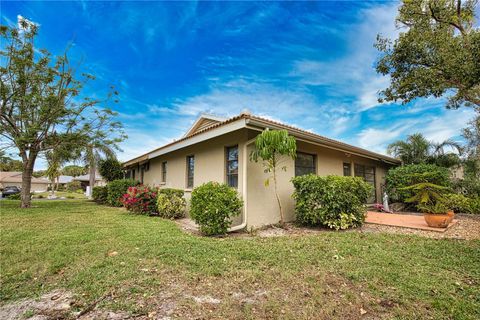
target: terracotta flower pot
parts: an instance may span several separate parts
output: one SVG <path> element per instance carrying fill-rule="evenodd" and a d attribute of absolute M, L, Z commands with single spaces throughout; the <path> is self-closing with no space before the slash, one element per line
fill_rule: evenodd
<path fill-rule="evenodd" d="M 448 214 L 436 214 L 424 213 L 424 218 L 428 226 L 436 228 L 446 228 L 450 222 L 450 218 Z"/>
<path fill-rule="evenodd" d="M 450 224 L 453 220 L 455 216 L 455 214 L 453 210 L 449 210 L 448 212 L 447 210 L 447 214 L 449 218 L 449 219 L 448 223 Z"/>

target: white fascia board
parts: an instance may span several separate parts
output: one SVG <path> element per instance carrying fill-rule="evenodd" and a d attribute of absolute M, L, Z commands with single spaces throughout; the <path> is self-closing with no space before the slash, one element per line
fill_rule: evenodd
<path fill-rule="evenodd" d="M 148 154 L 148 159 L 150 159 L 172 152 L 207 140 L 213 138 L 235 131 L 246 127 L 246 122 L 244 118 L 242 118 L 214 129 L 207 130 L 207 131 L 199 134 L 192 137 L 166 147 Z"/>

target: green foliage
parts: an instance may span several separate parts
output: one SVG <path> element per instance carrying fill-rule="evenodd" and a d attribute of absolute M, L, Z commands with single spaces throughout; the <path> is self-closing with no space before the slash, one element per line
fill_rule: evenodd
<path fill-rule="evenodd" d="M 449 147 L 455 149 L 460 153 L 462 150 L 461 146 L 457 143 L 451 140 L 446 140 L 440 143 L 437 143 L 429 141 L 420 133 L 415 134 L 409 135 L 405 141 L 402 140 L 396 141 L 390 144 L 387 149 L 387 153 L 401 160 L 404 165 L 413 164 L 422 164 L 426 163 L 433 164 L 443 167 L 449 168 L 460 164 L 460 159 L 459 155 L 451 152 L 445 154 L 445 147 Z"/>
<path fill-rule="evenodd" d="M 129 211 L 140 214 L 152 214 L 156 212 L 157 189 L 142 185 L 136 186 L 130 186 L 125 194 L 123 194 L 121 198 L 121 202 L 125 208 Z"/>
<path fill-rule="evenodd" d="M 74 165 L 69 165 L 62 168 L 62 173 L 63 175 L 72 176 L 74 177 L 86 174 L 87 172 L 86 168 L 82 166 Z"/>
<path fill-rule="evenodd" d="M 0 171 L 22 171 L 23 167 L 22 161 L 13 159 L 11 157 L 7 156 L 3 150 L 0 150 Z"/>
<path fill-rule="evenodd" d="M 326 226 L 337 230 L 353 227 L 361 226 L 364 220 L 366 209 L 365 204 L 372 191 L 372 186 L 360 178 L 356 177 L 329 176 L 323 177 L 312 175 L 294 177 L 292 180 L 295 190 L 293 197 L 296 201 L 295 208 L 296 218 L 301 224 Z"/>
<path fill-rule="evenodd" d="M 21 194 L 19 193 L 15 193 L 17 194 L 12 194 L 8 196 L 7 195 L 7 199 L 12 200 L 20 200 L 21 198 Z"/>
<path fill-rule="evenodd" d="M 129 187 L 139 185 L 136 181 L 132 179 L 120 179 L 109 182 L 107 185 L 107 204 L 111 206 L 118 207 L 122 206 L 121 198 L 127 191 Z"/>
<path fill-rule="evenodd" d="M 286 165 L 282 166 L 283 156 L 293 159 L 296 157 L 296 141 L 294 137 L 290 136 L 286 130 L 271 130 L 267 129 L 257 136 L 255 142 L 255 148 L 250 155 L 250 160 L 257 162 L 261 160 L 263 164 L 265 173 L 271 173 L 273 177 L 268 177 L 265 181 L 265 186 L 269 186 L 270 178 L 273 178 L 274 184 L 274 190 L 280 213 L 280 223 L 284 224 L 284 215 L 277 189 L 277 178 L 276 173 L 279 168 L 286 172 Z"/>
<path fill-rule="evenodd" d="M 403 189 L 418 183 L 427 182 L 446 187 L 450 187 L 450 173 L 448 169 L 429 164 L 418 164 L 416 165 L 406 165 L 390 169 L 387 173 L 386 178 L 386 190 L 392 202 L 405 202 L 406 199 L 413 196 L 412 190 Z"/>
<path fill-rule="evenodd" d="M 470 198 L 460 194 L 452 194 L 454 193 L 445 195 L 444 204 L 450 209 L 455 211 L 453 212 L 461 213 L 476 214 L 480 214 L 480 197 Z"/>
<path fill-rule="evenodd" d="M 65 189 L 70 192 L 75 192 L 80 189 L 81 191 L 82 186 L 80 181 L 72 181 L 68 183 L 67 182 Z M 83 190 L 82 191 L 83 193 Z"/>
<path fill-rule="evenodd" d="M 425 0 L 427 1 L 404 1 L 399 10 L 399 14 L 396 20 L 399 25 L 406 28 L 395 41 L 378 36 L 376 46 L 383 54 L 377 63 L 376 68 L 379 73 L 390 76 L 390 86 L 381 92 L 381 101 L 394 101 L 401 100 L 403 104 L 419 97 L 440 97 L 444 95 L 448 96 L 447 108 L 457 108 L 463 105 L 480 107 L 480 31 L 475 25 L 475 7 L 478 1 Z"/>
<path fill-rule="evenodd" d="M 178 189 L 169 189 L 159 189 L 158 193 L 157 202 L 157 210 L 160 217 L 168 219 L 172 219 L 181 218 L 185 216 L 186 208 L 186 201 L 183 196 L 185 191 Z"/>
<path fill-rule="evenodd" d="M 421 182 L 410 186 L 402 188 L 402 191 L 410 191 L 414 194 L 405 200 L 406 202 L 411 203 L 415 203 L 418 210 L 425 213 L 446 213 L 450 209 L 445 206 L 445 194 L 449 189 L 449 188 L 431 183 L 427 182 Z"/>
<path fill-rule="evenodd" d="M 191 198 L 190 216 L 200 227 L 200 231 L 206 235 L 221 235 L 226 233 L 232 222 L 232 218 L 240 214 L 243 202 L 239 197 L 237 191 L 225 184 L 221 184 L 216 182 L 208 182 L 194 189 Z"/>
<path fill-rule="evenodd" d="M 97 186 L 92 188 L 92 197 L 94 201 L 98 203 L 103 204 L 107 202 L 108 194 L 108 190 L 107 186 Z"/>
<path fill-rule="evenodd" d="M 2 47 L 0 54 L 1 59 L 0 74 L 1 81 L 0 94 L 0 130 L 2 137 L 18 150 L 18 154 L 22 158 L 23 168 L 22 207 L 30 207 L 30 200 L 27 196 L 31 188 L 31 175 L 37 158 L 44 153 L 53 149 L 67 150 L 78 155 L 80 148 L 87 142 L 93 145 L 98 139 L 116 141 L 108 136 L 121 134 L 119 123 L 110 121 L 111 116 L 115 114 L 106 106 L 118 92 L 113 90 L 106 99 L 91 98 L 83 93 L 84 85 L 94 76 L 80 72 L 74 73 L 79 68 L 71 66 L 66 53 L 53 56 L 46 50 L 34 46 L 39 26 L 19 16 L 18 24 L 10 26 L 1 26 L 0 31 Z M 112 124 L 105 129 L 104 123 Z"/>
<path fill-rule="evenodd" d="M 123 178 L 124 174 L 122 165 L 117 159 L 113 158 L 108 158 L 104 160 L 100 160 L 98 164 L 99 170 L 100 175 L 107 181 L 111 181 Z"/>
<path fill-rule="evenodd" d="M 180 189 L 168 188 L 161 188 L 163 189 L 159 189 L 158 193 L 160 194 L 164 194 L 170 196 L 174 196 L 183 197 L 184 195 L 184 191 Z"/>
<path fill-rule="evenodd" d="M 453 189 L 458 193 L 460 193 L 466 196 L 471 198 L 480 197 L 480 180 L 469 177 L 469 178 L 454 181 L 453 184 Z"/>

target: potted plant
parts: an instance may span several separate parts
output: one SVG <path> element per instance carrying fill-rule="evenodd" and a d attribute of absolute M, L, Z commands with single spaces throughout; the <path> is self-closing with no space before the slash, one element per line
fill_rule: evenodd
<path fill-rule="evenodd" d="M 423 213 L 427 225 L 431 227 L 442 228 L 446 228 L 453 218 L 453 211 L 448 208 L 445 203 L 445 199 L 443 193 L 448 190 L 448 188 L 427 182 L 423 182 L 401 189 L 410 190 L 415 194 L 406 200 L 408 202 L 415 203 L 418 210 Z"/>

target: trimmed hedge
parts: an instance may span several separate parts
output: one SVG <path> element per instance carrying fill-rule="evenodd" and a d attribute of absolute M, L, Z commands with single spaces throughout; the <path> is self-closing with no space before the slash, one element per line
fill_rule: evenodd
<path fill-rule="evenodd" d="M 127 193 L 128 188 L 132 186 L 136 186 L 138 184 L 135 180 L 131 179 L 120 179 L 112 181 L 107 184 L 107 202 L 110 206 L 121 207 L 122 205 L 121 199 L 124 194 Z"/>
<path fill-rule="evenodd" d="M 173 189 L 168 188 L 164 189 L 159 189 L 158 193 L 157 202 L 157 211 L 160 217 L 168 219 L 172 219 L 181 218 L 185 216 L 186 208 L 186 201 L 183 197 L 185 191 L 178 189 Z"/>
<path fill-rule="evenodd" d="M 295 207 L 296 217 L 297 221 L 304 225 L 319 226 L 326 226 L 337 230 L 360 226 L 364 223 L 366 208 L 365 204 L 372 191 L 372 186 L 365 182 L 362 178 L 337 176 L 332 175 L 324 177 L 313 175 L 304 175 L 292 179 L 295 190 L 293 197 L 296 201 Z"/>
<path fill-rule="evenodd" d="M 217 182 L 208 182 L 194 189 L 192 193 L 191 200 L 190 216 L 200 227 L 200 231 L 206 235 L 221 235 L 226 233 L 232 222 L 232 218 L 240 214 L 243 202 L 239 197 L 237 191 L 225 184 L 221 184 Z"/>
<path fill-rule="evenodd" d="M 103 204 L 107 202 L 108 192 L 107 186 L 97 186 L 92 189 L 92 197 L 94 201 L 98 203 Z"/>
<path fill-rule="evenodd" d="M 446 187 L 450 187 L 450 173 L 449 169 L 430 164 L 414 164 L 412 165 L 406 165 L 390 169 L 387 173 L 386 178 L 386 190 L 392 202 L 405 202 L 405 200 L 413 196 L 413 191 L 402 189 L 418 183 L 426 182 Z"/>

